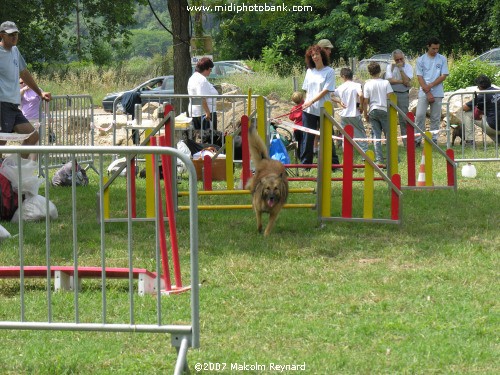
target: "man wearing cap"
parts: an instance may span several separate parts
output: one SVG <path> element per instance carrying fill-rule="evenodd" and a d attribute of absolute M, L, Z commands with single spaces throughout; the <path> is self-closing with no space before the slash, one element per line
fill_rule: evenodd
<path fill-rule="evenodd" d="M 11 133 L 30 134 L 28 138 L 23 141 L 23 145 L 33 145 L 37 144 L 39 137 L 38 133 L 22 113 L 19 107 L 21 103 L 20 87 L 19 83 L 20 79 L 44 100 L 51 101 L 51 94 L 47 92 L 43 92 L 38 86 L 28 69 L 24 59 L 16 46 L 19 38 L 19 31 L 15 23 L 7 20 L 0 25 L 0 129 L 0 133 Z M 0 140 L 0 146 L 7 142 Z M 29 155 L 22 155 L 25 159 Z"/>
<path fill-rule="evenodd" d="M 330 60 L 331 51 L 333 48 L 333 46 L 331 42 L 327 39 L 322 39 L 316 44 L 319 46 L 325 51 L 328 58 Z"/>

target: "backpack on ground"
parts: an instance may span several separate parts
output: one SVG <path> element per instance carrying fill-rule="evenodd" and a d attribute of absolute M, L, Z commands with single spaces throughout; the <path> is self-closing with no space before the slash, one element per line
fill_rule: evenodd
<path fill-rule="evenodd" d="M 52 185 L 57 186 L 72 186 L 72 162 L 70 161 L 62 166 L 54 175 L 52 179 Z M 75 184 L 78 186 L 87 186 L 89 181 L 85 171 L 80 165 L 76 163 L 75 168 Z"/>
<path fill-rule="evenodd" d="M 0 220 L 11 220 L 18 207 L 18 196 L 17 192 L 13 190 L 11 183 L 4 175 L 0 174 Z"/>

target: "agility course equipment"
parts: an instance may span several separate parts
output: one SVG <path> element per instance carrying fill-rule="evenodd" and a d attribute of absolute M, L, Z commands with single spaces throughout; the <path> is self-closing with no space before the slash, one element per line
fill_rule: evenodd
<path fill-rule="evenodd" d="M 75 182 L 71 187 L 71 207 L 63 219 L 65 225 L 54 225 L 47 210 L 45 226 L 45 244 L 37 244 L 37 249 L 45 246 L 45 262 L 35 267 L 26 260 L 33 256 L 27 246 L 33 246 L 31 234 L 26 231 L 23 220 L 19 220 L 19 233 L 17 238 L 3 241 L 1 246 L 13 246 L 13 241 L 18 241 L 19 259 L 8 267 L 0 267 L 0 277 L 19 278 L 19 296 L 4 302 L 11 305 L 7 314 L 0 319 L 0 329 L 23 330 L 119 332 L 137 333 L 141 332 L 171 334 L 171 344 L 178 350 L 174 374 L 181 374 L 187 367 L 187 352 L 190 347 L 196 348 L 200 346 L 199 330 L 198 218 L 195 169 L 189 158 L 175 149 L 167 147 L 105 147 L 98 146 L 91 149 L 98 162 L 99 219 L 96 225 L 91 225 L 88 216 L 82 217 L 77 208 L 89 205 L 78 199 L 82 190 L 76 188 Z M 161 224 L 164 220 L 161 210 L 159 183 L 153 184 L 155 201 L 155 228 L 149 236 L 151 241 L 134 241 L 134 223 L 131 213 L 131 189 L 126 191 L 127 221 L 119 237 L 112 237 L 105 228 L 104 211 L 104 159 L 118 153 L 125 154 L 130 161 L 134 155 L 147 153 L 155 156 L 167 154 L 180 158 L 186 165 L 189 175 L 190 208 L 189 215 L 189 254 L 182 261 L 189 262 L 190 287 L 184 291 L 189 304 L 182 308 L 183 319 L 178 320 L 162 295 L 164 277 L 159 277 L 164 269 L 161 247 Z M 21 153 L 50 154 L 66 153 L 70 155 L 85 152 L 87 148 L 79 146 L 5 146 L 3 150 L 20 158 Z M 84 293 L 95 293 L 101 313 L 82 305 L 84 300 L 79 287 L 81 279 L 96 278 L 99 282 L 97 291 L 93 288 Z M 108 287 L 110 278 L 119 278 L 129 282 L 125 293 L 113 293 L 108 300 Z M 33 290 L 27 287 L 27 279 L 33 277 L 46 277 L 45 290 Z M 67 305 L 72 299 L 52 297 L 56 288 L 60 290 L 70 287 L 73 291 L 73 308 Z M 70 250 L 64 254 L 53 255 L 53 244 L 64 240 Z M 85 240 L 89 231 L 100 236 L 100 243 L 94 250 Z M 136 303 L 136 290 L 153 293 L 156 297 Z M 88 255 L 101 259 L 99 266 L 83 264 Z M 144 266 L 144 260 L 137 256 L 138 251 L 146 254 L 151 271 L 137 265 Z M 48 178 L 45 183 L 45 192 L 48 203 L 52 190 Z M 125 258 L 115 259 L 110 256 L 109 251 L 124 253 Z M 126 263 L 125 267 L 107 267 L 118 263 Z M 23 204 L 21 200 L 19 207 L 23 218 Z M 150 305 L 145 311 L 142 307 L 143 303 Z M 44 168 L 47 173 L 49 165 L 45 163 Z M 44 304 L 39 302 L 45 296 Z"/>
<path fill-rule="evenodd" d="M 321 110 L 320 121 L 320 148 L 318 182 L 318 219 L 322 225 L 326 221 L 355 221 L 397 224 L 401 224 L 401 211 L 400 198 L 402 194 L 400 187 L 400 176 L 396 173 L 390 178 L 374 163 L 372 151 L 365 153 L 353 139 L 354 130 L 351 124 L 343 128 L 333 119 L 333 108 L 331 103 L 327 102 Z M 331 206 L 332 200 L 332 185 L 330 180 L 332 151 L 331 141 L 334 127 L 344 136 L 344 156 L 341 200 L 340 204 L 341 212 L 339 216 L 333 216 Z M 363 217 L 353 217 L 353 164 L 354 149 L 365 160 L 364 193 Z M 389 218 L 374 218 L 374 175 L 375 171 L 388 186 L 390 194 L 389 198 L 390 208 Z"/>

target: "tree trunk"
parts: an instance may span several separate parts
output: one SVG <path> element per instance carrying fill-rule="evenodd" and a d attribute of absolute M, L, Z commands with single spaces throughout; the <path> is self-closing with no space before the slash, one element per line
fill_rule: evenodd
<path fill-rule="evenodd" d="M 187 94 L 187 87 L 188 81 L 192 73 L 190 50 L 190 14 L 187 8 L 187 0 L 167 1 L 172 26 L 174 51 L 174 90 L 175 94 Z M 177 114 L 188 111 L 188 100 L 175 100 L 174 107 Z"/>

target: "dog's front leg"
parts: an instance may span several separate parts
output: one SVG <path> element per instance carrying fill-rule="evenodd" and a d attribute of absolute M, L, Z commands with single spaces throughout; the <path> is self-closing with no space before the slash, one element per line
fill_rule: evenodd
<path fill-rule="evenodd" d="M 270 213 L 269 221 L 266 227 L 264 234 L 264 236 L 268 236 L 270 233 L 278 216 L 278 214 L 273 212 Z"/>
<path fill-rule="evenodd" d="M 262 212 L 258 210 L 256 210 L 256 214 L 257 228 L 259 233 L 262 233 Z"/>

